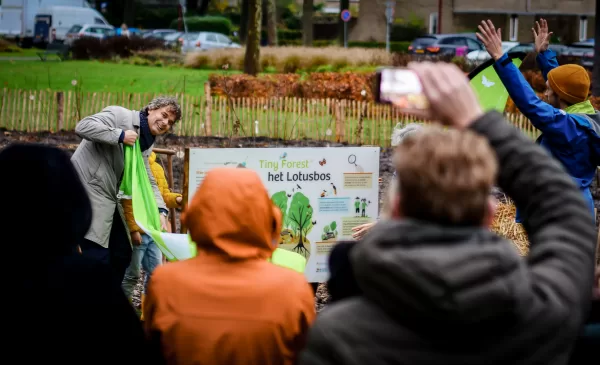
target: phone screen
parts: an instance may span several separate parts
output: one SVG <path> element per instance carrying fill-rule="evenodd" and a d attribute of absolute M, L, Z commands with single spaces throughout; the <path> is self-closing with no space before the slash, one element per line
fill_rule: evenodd
<path fill-rule="evenodd" d="M 389 104 L 393 102 L 397 106 L 401 108 L 412 109 L 426 109 L 428 105 L 427 99 L 423 93 L 421 82 L 417 75 L 411 70 L 399 68 L 384 68 L 377 71 L 376 77 L 375 94 L 376 102 L 385 104 Z"/>

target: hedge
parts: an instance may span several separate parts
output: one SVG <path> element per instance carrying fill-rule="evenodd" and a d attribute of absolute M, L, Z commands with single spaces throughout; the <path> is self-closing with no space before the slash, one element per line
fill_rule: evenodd
<path fill-rule="evenodd" d="M 192 17 L 186 17 L 185 20 L 187 25 L 188 31 L 195 32 L 199 32 L 203 31 L 208 32 L 214 32 L 224 34 L 229 36 L 232 31 L 232 24 L 231 20 L 225 17 L 215 16 L 194 16 Z M 178 25 L 179 19 L 174 19 L 171 23 L 171 29 L 177 29 Z"/>
<path fill-rule="evenodd" d="M 385 48 L 386 46 L 385 42 L 360 42 L 350 41 L 348 43 L 348 47 L 371 48 Z M 411 42 L 390 42 L 390 51 L 393 53 L 406 53 Z M 334 45 L 338 45 L 338 41 L 322 40 L 314 40 L 313 43 L 313 47 L 325 47 Z M 302 46 L 302 40 L 279 40 L 279 46 Z"/>

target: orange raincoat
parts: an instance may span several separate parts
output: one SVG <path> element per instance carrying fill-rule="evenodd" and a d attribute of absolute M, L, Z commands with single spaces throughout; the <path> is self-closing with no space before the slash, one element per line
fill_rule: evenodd
<path fill-rule="evenodd" d="M 144 313 L 146 330 L 152 341 L 159 341 L 167 364 L 190 364 L 233 365 L 237 364 L 278 365 L 293 364 L 297 354 L 304 346 L 308 329 L 315 317 L 314 295 L 303 275 L 287 268 L 277 266 L 267 261 L 277 244 L 281 227 L 281 216 L 278 208 L 273 205 L 258 175 L 250 169 L 217 168 L 209 171 L 182 218 L 198 248 L 198 257 L 161 266 L 154 272 L 149 285 Z"/>

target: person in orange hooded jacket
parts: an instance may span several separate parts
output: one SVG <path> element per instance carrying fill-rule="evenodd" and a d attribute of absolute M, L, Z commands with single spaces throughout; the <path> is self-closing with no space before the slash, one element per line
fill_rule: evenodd
<path fill-rule="evenodd" d="M 162 260 L 162 253 L 151 237 L 143 232 L 140 227 L 136 224 L 133 213 L 132 200 L 122 200 L 125 217 L 130 232 L 133 249 L 131 262 L 125 273 L 122 285 L 123 290 L 126 296 L 131 299 L 135 285 L 137 284 L 141 275 L 141 269 L 143 269 L 145 274 L 143 292 L 141 296 L 142 312 L 145 300 L 145 294 L 149 277 L 151 276 L 155 268 L 161 264 Z M 150 168 L 153 174 L 165 203 L 168 208 L 177 208 L 181 206 L 182 200 L 182 195 L 171 191 L 168 185 L 163 168 L 156 160 L 156 155 L 153 151 L 148 159 Z"/>
<path fill-rule="evenodd" d="M 151 343 L 159 343 L 166 363 L 171 365 L 192 363 L 218 365 L 242 364 L 281 365 L 294 364 L 297 354 L 304 346 L 308 329 L 315 318 L 314 297 L 310 286 L 302 274 L 285 267 L 278 266 L 268 261 L 278 243 L 282 217 L 279 209 L 274 206 L 257 173 L 248 169 L 216 168 L 208 172 L 182 217 L 182 223 L 189 227 L 189 234 L 198 247 L 197 257 L 158 267 L 151 278 L 144 309 L 145 329 Z"/>

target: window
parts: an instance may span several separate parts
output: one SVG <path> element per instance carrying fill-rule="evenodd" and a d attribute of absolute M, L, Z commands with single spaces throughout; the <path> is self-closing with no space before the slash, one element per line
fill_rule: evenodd
<path fill-rule="evenodd" d="M 231 43 L 230 39 L 224 35 L 220 34 L 217 34 L 217 38 L 219 43 L 223 44 L 227 44 Z"/>
<path fill-rule="evenodd" d="M 435 13 L 431 13 L 429 16 L 429 30 L 428 28 L 429 34 L 438 34 L 438 14 L 437 12 Z"/>
<path fill-rule="evenodd" d="M 583 41 L 587 39 L 587 34 L 588 22 L 587 17 L 583 16 L 579 18 L 579 41 Z"/>
<path fill-rule="evenodd" d="M 217 40 L 216 35 L 214 34 L 207 34 L 206 37 L 206 41 L 211 42 L 215 42 L 216 44 Z"/>
<path fill-rule="evenodd" d="M 464 38 L 456 37 L 449 37 L 441 40 L 440 40 L 439 44 L 447 45 L 462 46 L 467 46 L 466 40 Z"/>
<path fill-rule="evenodd" d="M 511 15 L 509 26 L 509 37 L 510 41 L 517 41 L 518 37 L 518 16 L 516 15 Z"/>
<path fill-rule="evenodd" d="M 483 49 L 482 48 L 479 42 L 478 42 L 474 40 L 466 38 L 467 44 L 467 46 L 470 51 L 479 50 Z"/>
<path fill-rule="evenodd" d="M 78 33 L 82 28 L 82 26 L 78 25 L 73 25 L 69 30 L 67 33 Z"/>
<path fill-rule="evenodd" d="M 105 23 L 102 19 L 98 18 L 95 17 L 94 20 L 94 24 L 106 25 L 105 24 Z"/>

